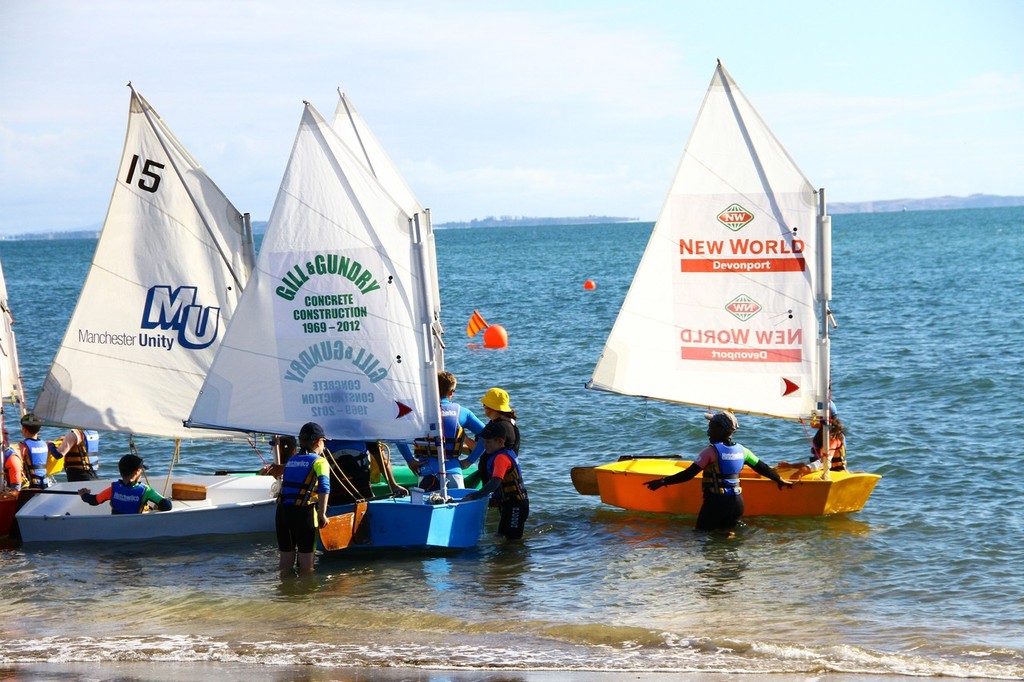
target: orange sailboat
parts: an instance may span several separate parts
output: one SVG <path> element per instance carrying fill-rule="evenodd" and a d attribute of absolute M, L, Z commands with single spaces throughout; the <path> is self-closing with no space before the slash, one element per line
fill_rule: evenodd
<path fill-rule="evenodd" d="M 824 424 L 824 442 L 829 442 L 830 380 L 831 221 L 826 211 L 824 190 L 815 190 L 719 62 L 673 182 L 625 300 L 588 385 L 591 389 L 712 409 Z M 700 478 L 653 493 L 642 484 L 683 470 L 691 464 L 678 458 L 636 456 L 596 467 L 578 467 L 572 473 L 574 485 L 581 494 L 599 494 L 604 503 L 632 510 L 695 515 L 701 503 Z M 745 468 L 742 483 L 747 515 L 823 515 L 861 510 L 879 478 L 878 474 L 826 470 L 797 480 L 795 487 L 779 491 L 775 483 Z M 779 470 L 784 479 L 796 471 Z"/>

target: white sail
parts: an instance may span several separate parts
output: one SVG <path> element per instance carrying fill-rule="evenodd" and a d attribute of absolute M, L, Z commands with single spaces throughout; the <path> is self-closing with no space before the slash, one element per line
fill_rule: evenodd
<path fill-rule="evenodd" d="M 307 103 L 261 248 L 255 271 L 193 409 L 189 424 L 258 433 L 295 433 L 305 421 L 320 422 L 329 438 L 407 440 L 425 434 L 439 402 L 431 334 L 432 286 L 424 250 L 429 246 L 412 217 L 370 172 L 363 157 L 357 156 L 311 105 Z"/>
<path fill-rule="evenodd" d="M 251 235 L 245 220 L 179 142 L 149 104 L 132 88 L 127 134 L 116 183 L 92 263 L 75 310 L 32 413 L 44 422 L 105 431 L 173 438 L 229 438 L 222 432 L 196 432 L 183 426 L 250 273 L 255 257 Z"/>
<path fill-rule="evenodd" d="M 425 228 L 424 239 L 427 243 L 424 250 L 427 256 L 430 273 L 427 281 L 431 284 L 434 304 L 434 323 L 440 330 L 440 296 L 436 258 L 436 249 L 429 214 L 422 206 L 384 148 L 346 94 L 338 88 L 339 100 L 336 108 L 332 126 L 341 139 L 357 158 L 361 158 L 370 172 L 403 210 L 409 215 L 420 215 Z M 439 356 L 439 364 L 444 364 Z"/>
<path fill-rule="evenodd" d="M 0 386 L 2 402 L 17 405 L 21 409 L 24 404 L 24 396 L 14 330 L 13 331 L 14 318 L 9 306 L 5 276 L 0 264 Z"/>
<path fill-rule="evenodd" d="M 794 419 L 808 416 L 825 401 L 821 383 L 818 337 L 822 335 L 815 295 L 820 277 L 817 194 L 720 63 L 703 102 L 670 190 L 626 298 L 592 376 L 591 388 L 679 403 Z"/>

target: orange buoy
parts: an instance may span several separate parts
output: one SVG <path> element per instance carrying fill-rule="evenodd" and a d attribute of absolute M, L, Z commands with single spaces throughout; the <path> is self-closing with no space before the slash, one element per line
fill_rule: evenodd
<path fill-rule="evenodd" d="M 500 349 L 508 347 L 508 338 L 506 330 L 500 325 L 490 325 L 484 330 L 483 337 L 483 344 L 485 348 L 492 349 Z"/>
<path fill-rule="evenodd" d="M 596 289 L 596 283 L 591 279 L 587 279 L 582 286 L 586 290 L 592 290 Z"/>

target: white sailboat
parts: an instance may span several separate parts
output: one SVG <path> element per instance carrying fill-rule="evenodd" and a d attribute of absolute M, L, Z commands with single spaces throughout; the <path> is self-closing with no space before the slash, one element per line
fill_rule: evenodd
<path fill-rule="evenodd" d="M 433 240 L 428 217 L 406 188 L 405 194 L 377 176 L 390 163 L 383 151 L 366 153 L 376 143 L 360 117 L 352 118 L 351 136 L 328 125 L 312 105 L 307 102 L 288 164 L 266 231 L 254 273 L 192 411 L 188 425 L 253 433 L 295 433 L 305 421 L 319 422 L 331 440 L 409 442 L 424 435 L 440 421 L 437 373 L 441 367 L 439 301 Z M 487 504 L 446 502 L 435 506 L 410 498 L 371 500 L 365 521 L 371 531 L 359 547 L 463 547 L 477 544 Z M 455 499 L 466 491 L 448 490 Z M 347 507 L 332 508 L 332 513 L 348 511 Z"/>
<path fill-rule="evenodd" d="M 0 414 L 3 418 L 2 424 L 5 426 L 3 446 L 7 446 L 6 416 L 6 405 L 16 405 L 19 417 L 24 412 L 25 398 L 19 363 L 15 333 L 13 327 L 15 321 L 9 305 L 7 287 L 2 265 L 0 265 L 0 390 L 2 394 L 0 398 Z"/>
<path fill-rule="evenodd" d="M 829 414 L 831 261 L 830 220 L 825 211 L 824 190 L 815 190 L 719 62 L 669 192 L 622 307 L 587 388 L 670 402 L 806 422 L 822 419 L 827 427 Z M 696 514 L 701 498 L 699 479 L 651 493 L 642 483 L 684 470 L 691 462 L 660 458 L 634 458 L 573 472 L 580 493 L 599 493 L 604 502 L 627 509 Z M 742 482 L 747 514 L 824 514 L 860 510 L 877 481 L 877 475 L 825 470 L 824 475 L 804 477 L 792 490 L 778 491 L 775 483 L 751 473 Z"/>
<path fill-rule="evenodd" d="M 119 171 L 95 254 L 78 302 L 32 413 L 42 424 L 175 440 L 175 460 L 182 439 L 229 440 L 232 436 L 221 431 L 192 431 L 183 426 L 251 271 L 255 256 L 250 226 L 177 139 L 148 102 L 129 83 L 131 98 L 126 138 Z M 17 514 L 23 541 L 108 540 L 272 531 L 274 510 L 270 476 L 169 476 L 162 493 L 177 497 L 173 511 L 113 517 L 106 505 L 91 507 L 72 494 L 82 483 L 60 483 L 29 501 Z"/>
<path fill-rule="evenodd" d="M 9 305 L 7 287 L 2 265 L 0 265 L 0 391 L 0 424 L 3 428 L 0 448 L 6 451 L 11 440 L 7 422 L 8 418 L 8 405 L 16 407 L 16 417 L 23 415 L 25 402 L 14 330 L 14 318 Z M 0 538 L 7 536 L 11 531 L 18 499 L 18 492 L 5 488 L 3 471 L 0 471 Z"/>

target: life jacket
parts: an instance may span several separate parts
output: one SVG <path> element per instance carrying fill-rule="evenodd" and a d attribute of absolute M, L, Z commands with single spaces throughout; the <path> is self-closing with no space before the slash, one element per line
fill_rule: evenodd
<path fill-rule="evenodd" d="M 835 471 L 846 470 L 846 457 L 845 440 L 842 436 L 830 437 L 829 446 L 829 452 L 831 453 L 830 470 Z M 812 459 L 817 460 L 820 456 L 820 448 L 812 445 Z"/>
<path fill-rule="evenodd" d="M 445 460 L 457 460 L 462 450 L 465 437 L 465 431 L 460 422 L 461 405 L 450 401 L 440 403 L 442 430 L 444 440 Z M 437 443 L 437 437 L 429 436 L 424 438 L 415 439 L 413 443 L 414 456 L 418 459 L 425 459 L 436 457 Z"/>
<path fill-rule="evenodd" d="M 28 451 L 28 456 L 24 458 L 23 464 L 26 476 L 31 487 L 42 488 L 48 487 L 47 462 L 49 452 L 47 442 L 36 439 L 25 439 L 23 443 Z"/>
<path fill-rule="evenodd" d="M 704 469 L 702 477 L 703 494 L 728 495 L 740 495 L 742 491 L 739 474 L 745 463 L 744 446 L 736 444 L 729 446 L 719 443 L 713 443 L 716 452 L 716 456 L 709 466 Z"/>
<path fill-rule="evenodd" d="M 507 447 L 489 454 L 485 453 L 481 458 L 478 467 L 483 469 L 486 475 L 483 480 L 486 482 L 493 478 L 493 464 L 497 455 L 503 453 L 509 457 L 513 465 L 506 473 L 502 480 L 501 485 L 494 494 L 495 499 L 500 503 L 512 501 L 526 501 L 528 497 L 521 470 L 516 453 Z"/>
<path fill-rule="evenodd" d="M 278 496 L 278 503 L 287 505 L 304 506 L 315 504 L 318 497 L 316 490 L 317 476 L 313 465 L 321 456 L 315 453 L 302 452 L 293 456 L 285 463 L 283 472 L 280 492 Z"/>
<path fill-rule="evenodd" d="M 66 469 L 77 469 L 87 471 L 95 471 L 99 465 L 99 432 L 88 430 L 80 430 L 81 437 L 76 445 L 69 450 L 64 457 Z"/>
<path fill-rule="evenodd" d="M 145 494 L 148 486 L 140 482 L 129 485 L 120 480 L 112 482 L 110 503 L 113 514 L 136 514 L 142 512 L 145 499 Z"/>

